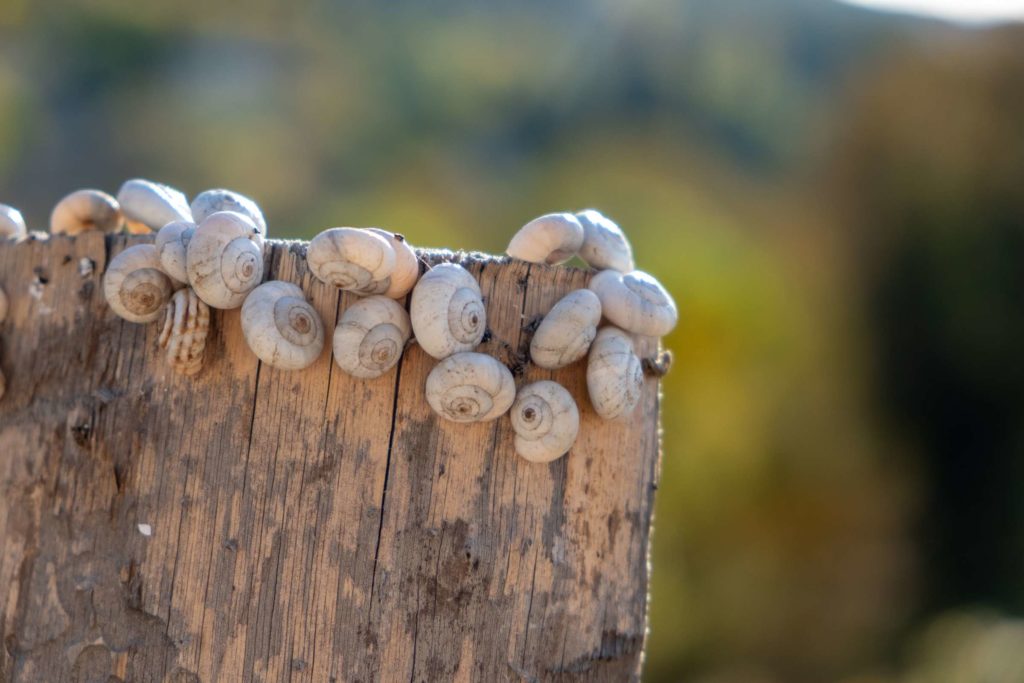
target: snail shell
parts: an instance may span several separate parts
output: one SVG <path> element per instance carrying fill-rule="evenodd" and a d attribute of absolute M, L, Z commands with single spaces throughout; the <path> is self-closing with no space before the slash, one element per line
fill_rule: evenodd
<path fill-rule="evenodd" d="M 334 333 L 333 346 L 335 360 L 341 369 L 353 376 L 361 378 L 375 378 L 390 370 L 398 361 L 411 334 L 411 327 L 408 314 L 404 308 L 391 298 L 377 295 L 358 300 L 343 313 Z"/>
<path fill-rule="evenodd" d="M 141 244 L 126 248 L 110 261 L 103 281 L 104 295 L 112 310 L 123 319 L 133 322 L 145 323 L 157 320 L 175 288 L 174 282 L 161 270 L 156 248 L 150 244 Z"/>
<path fill-rule="evenodd" d="M 412 289 L 419 277 L 420 267 L 418 257 L 403 235 L 375 228 L 369 228 L 368 230 L 385 238 L 395 252 L 395 266 L 391 273 L 385 280 L 388 286 L 382 293 L 386 296 L 396 300 L 403 297 Z"/>
<path fill-rule="evenodd" d="M 510 242 L 506 252 L 511 257 L 535 263 L 559 264 L 571 259 L 579 250 L 584 238 L 584 230 L 576 216 L 569 213 L 554 213 L 541 216 L 524 225 L 514 236 Z"/>
<path fill-rule="evenodd" d="M 301 289 L 296 284 L 280 281 L 271 281 L 258 286 L 246 298 L 241 311 L 241 321 L 244 336 L 250 348 L 261 361 L 274 367 L 286 370 L 295 370 L 308 367 L 320 356 L 324 341 L 324 329 L 320 316 L 306 299 Z"/>
<path fill-rule="evenodd" d="M 426 383 L 426 398 L 433 411 L 443 418 L 457 422 L 479 422 L 493 420 L 508 411 L 515 398 L 515 385 L 511 372 L 500 362 L 488 355 L 472 352 L 460 352 L 443 359 L 429 373 Z"/>
<path fill-rule="evenodd" d="M 410 308 L 412 326 L 417 341 L 426 353 L 438 359 L 444 358 L 454 353 L 469 351 L 480 344 L 486 329 L 486 314 L 479 285 L 470 273 L 457 264 L 443 263 L 426 272 L 413 289 Z"/>
<path fill-rule="evenodd" d="M 246 216 L 254 223 L 261 238 L 267 237 L 267 226 L 263 213 L 255 201 L 245 195 L 225 189 L 212 189 L 203 192 L 196 196 L 191 205 L 191 220 L 200 223 L 213 214 L 222 211 L 232 211 Z"/>
<path fill-rule="evenodd" d="M 615 325 L 635 334 L 653 337 L 663 336 L 674 328 L 678 319 L 678 313 L 673 299 L 655 278 L 641 271 L 635 271 L 625 274 L 612 270 L 604 270 L 591 279 L 589 287 L 600 298 L 604 316 Z"/>
<path fill-rule="evenodd" d="M 641 363 L 635 352 L 633 342 L 629 335 L 622 330 L 611 326 L 600 329 L 591 347 L 588 360 L 586 376 L 589 396 L 596 413 L 607 421 L 631 413 L 642 394 L 643 374 Z"/>
<path fill-rule="evenodd" d="M 16 209 L 10 206 L 4 204 L 0 204 L 0 238 L 19 238 L 27 234 L 27 230 L 23 215 Z"/>
<path fill-rule="evenodd" d="M 158 341 L 160 348 L 165 349 L 168 361 L 178 373 L 188 376 L 197 374 L 202 366 L 210 319 L 210 309 L 195 293 L 189 286 L 175 292 L 167 306 L 162 329 Z"/>
<path fill-rule="evenodd" d="M 109 233 L 119 231 L 123 224 L 123 217 L 117 200 L 109 195 L 98 190 L 84 189 L 71 193 L 59 201 L 51 213 L 50 222 L 51 234 L 76 235 L 87 231 L 98 230 Z"/>
<path fill-rule="evenodd" d="M 184 194 L 172 187 L 142 179 L 133 179 L 125 182 L 120 188 L 117 198 L 125 218 L 129 231 L 135 233 L 146 233 L 158 230 L 165 225 L 174 221 L 192 221 L 192 215 L 187 199 Z"/>
<path fill-rule="evenodd" d="M 395 252 L 386 238 L 368 230 L 346 228 L 330 228 L 320 233 L 310 242 L 307 253 L 307 262 L 313 275 L 322 281 L 342 289 L 365 295 L 382 293 L 388 289 L 389 284 L 386 280 L 395 268 Z"/>
<path fill-rule="evenodd" d="M 579 413 L 575 402 L 569 392 L 558 383 L 546 380 L 533 383 L 521 388 L 509 413 L 515 435 L 514 444 L 516 452 L 528 461 L 540 463 L 550 462 L 567 453 L 575 441 L 579 430 Z"/>
<path fill-rule="evenodd" d="M 601 302 L 593 292 L 587 289 L 579 289 L 570 293 L 557 302 L 545 317 L 535 332 L 530 345 L 530 356 L 534 363 L 540 367 L 548 369 L 557 369 L 570 364 L 585 356 L 596 334 L 602 311 Z"/>
<path fill-rule="evenodd" d="M 173 278 L 181 282 L 188 282 L 187 263 L 187 246 L 197 226 L 190 221 L 172 221 L 160 228 L 155 237 L 155 244 L 161 264 L 165 272 Z"/>
<path fill-rule="evenodd" d="M 584 229 L 584 240 L 579 252 L 580 257 L 590 266 L 599 270 L 610 269 L 625 273 L 635 270 L 634 260 L 631 245 L 618 225 L 596 210 L 588 209 L 575 214 Z"/>
<path fill-rule="evenodd" d="M 200 299 L 213 308 L 230 309 L 240 307 L 247 296 L 263 279 L 263 259 L 262 246 L 254 241 L 258 234 L 255 226 L 248 217 L 232 212 L 220 212 L 210 216 L 196 228 L 186 246 L 186 258 L 188 281 Z"/>

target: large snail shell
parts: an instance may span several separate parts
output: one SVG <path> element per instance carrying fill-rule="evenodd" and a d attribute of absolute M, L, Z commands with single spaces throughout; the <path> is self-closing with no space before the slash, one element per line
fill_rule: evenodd
<path fill-rule="evenodd" d="M 26 225 L 22 214 L 16 209 L 10 206 L 4 204 L 0 204 L 0 238 L 19 238 L 23 236 L 27 233 Z"/>
<path fill-rule="evenodd" d="M 232 212 L 220 212 L 210 216 L 194 230 L 186 249 L 186 258 L 188 281 L 201 299 L 210 306 L 219 309 L 230 309 L 240 307 L 247 296 L 263 279 L 263 255 L 261 246 L 253 241 L 259 237 L 255 226 L 248 217 Z"/>
<path fill-rule="evenodd" d="M 365 295 L 380 294 L 387 290 L 389 284 L 385 281 L 395 268 L 395 252 L 386 238 L 368 230 L 353 228 L 331 228 L 320 233 L 310 242 L 307 253 L 307 262 L 313 275 L 324 282 L 345 290 Z"/>
<path fill-rule="evenodd" d="M 255 201 L 244 195 L 225 189 L 212 189 L 203 192 L 196 196 L 191 205 L 191 212 L 192 218 L 196 223 L 200 223 L 213 214 L 222 211 L 232 211 L 246 216 L 254 223 L 261 238 L 265 238 L 267 234 L 267 227 L 264 215 Z"/>
<path fill-rule="evenodd" d="M 575 214 L 584 229 L 584 240 L 579 252 L 580 257 L 591 267 L 601 270 L 610 269 L 625 273 L 633 271 L 635 267 L 631 245 L 618 225 L 596 210 L 588 209 Z"/>
<path fill-rule="evenodd" d="M 158 341 L 160 348 L 165 349 L 167 358 L 176 372 L 188 376 L 194 375 L 201 370 L 210 321 L 210 309 L 195 293 L 189 286 L 176 291 L 167 306 L 162 329 Z"/>
<path fill-rule="evenodd" d="M 567 453 L 575 441 L 579 430 L 579 413 L 575 402 L 569 392 L 556 382 L 544 380 L 533 383 L 521 388 L 509 413 L 515 435 L 514 444 L 516 452 L 528 461 L 542 463 L 550 462 Z"/>
<path fill-rule="evenodd" d="M 426 272 L 413 289 L 410 308 L 412 325 L 417 341 L 426 353 L 438 359 L 444 358 L 458 352 L 470 351 L 480 343 L 486 330 L 486 314 L 479 285 L 470 273 L 457 264 L 443 263 Z"/>
<path fill-rule="evenodd" d="M 142 179 L 127 180 L 121 187 L 117 197 L 130 231 L 135 233 L 155 231 L 174 221 L 192 221 L 192 216 L 187 199 L 183 193 L 168 186 Z"/>
<path fill-rule="evenodd" d="M 450 356 L 439 362 L 429 373 L 426 384 L 426 397 L 429 405 L 440 417 L 457 422 L 481 422 L 495 419 L 508 411 L 515 398 L 515 386 L 512 374 L 503 364 L 488 355 L 472 352 L 462 352 Z"/>
<path fill-rule="evenodd" d="M 600 330 L 591 347 L 588 360 L 586 376 L 589 396 L 596 413 L 602 418 L 610 420 L 631 413 L 640 398 L 643 384 L 643 373 L 641 363 L 635 352 L 632 339 L 624 331 L 614 327 L 605 327 Z"/>
<path fill-rule="evenodd" d="M 601 318 L 602 310 L 600 300 L 591 290 L 581 289 L 570 293 L 557 302 L 543 320 L 533 336 L 530 346 L 530 357 L 536 365 L 549 369 L 557 369 L 570 364 L 585 356 L 597 332 L 597 326 Z"/>
<path fill-rule="evenodd" d="M 653 337 L 663 336 L 674 328 L 678 319 L 678 313 L 673 299 L 657 280 L 643 271 L 635 271 L 625 274 L 611 270 L 605 270 L 592 277 L 589 287 L 600 298 L 604 316 L 614 324 L 634 334 Z"/>
<path fill-rule="evenodd" d="M 59 201 L 51 213 L 50 224 L 51 233 L 73 235 L 93 230 L 99 230 L 105 232 L 118 232 L 123 224 L 123 217 L 117 200 L 109 195 L 98 190 L 84 189 L 71 193 Z"/>
<path fill-rule="evenodd" d="M 320 356 L 324 341 L 324 329 L 320 316 L 305 298 L 301 289 L 295 284 L 279 281 L 272 281 L 260 285 L 247 296 L 241 311 L 241 320 L 244 337 L 252 351 L 266 364 L 285 370 L 295 370 L 308 367 Z"/>
<path fill-rule="evenodd" d="M 383 237 L 388 241 L 395 253 L 395 266 L 391 273 L 385 280 L 388 286 L 386 290 L 382 292 L 385 296 L 395 299 L 399 299 L 403 297 L 412 289 L 419 277 L 420 265 L 416 254 L 403 235 L 375 228 L 369 228 L 368 230 Z"/>
<path fill-rule="evenodd" d="M 171 279 L 160 268 L 160 264 L 155 247 L 150 244 L 141 244 L 126 248 L 110 261 L 103 281 L 104 295 L 112 310 L 123 319 L 133 322 L 142 323 L 152 322 L 160 317 L 162 309 L 170 298 L 175 286 Z"/>
<path fill-rule="evenodd" d="M 584 230 L 576 216 L 569 213 L 555 213 L 541 216 L 524 225 L 513 237 L 506 252 L 511 257 L 535 263 L 559 264 L 571 259 L 578 251 L 584 240 Z"/>
<path fill-rule="evenodd" d="M 351 375 L 361 378 L 375 378 L 390 370 L 398 361 L 411 334 L 411 328 L 408 314 L 403 307 L 387 296 L 370 296 L 354 303 L 343 313 L 334 333 L 333 346 L 335 360 L 341 369 Z"/>
<path fill-rule="evenodd" d="M 172 221 L 160 228 L 155 237 L 155 244 L 161 264 L 165 272 L 173 278 L 182 282 L 188 282 L 187 265 L 187 246 L 197 226 L 189 221 Z"/>

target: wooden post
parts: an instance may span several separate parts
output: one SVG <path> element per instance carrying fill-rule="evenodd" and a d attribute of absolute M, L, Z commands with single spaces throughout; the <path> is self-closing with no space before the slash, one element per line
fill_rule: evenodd
<path fill-rule="evenodd" d="M 8 382 L 0 410 L 0 680 L 57 682 L 410 681 L 619 681 L 639 677 L 645 636 L 650 524 L 659 468 L 658 383 L 648 378 L 641 404 L 631 418 L 613 423 L 597 419 L 586 397 L 584 362 L 554 373 L 524 363 L 525 324 L 587 280 L 587 273 L 477 255 L 423 252 L 425 261 L 460 260 L 479 280 L 486 300 L 491 333 L 480 349 L 525 372 L 517 381 L 555 378 L 575 395 L 581 411 L 581 434 L 570 455 L 549 465 L 530 464 L 515 455 L 508 418 L 471 426 L 441 421 L 424 401 L 424 380 L 435 361 L 413 345 L 396 370 L 369 382 L 348 377 L 331 360 L 329 337 L 339 313 L 354 300 L 310 277 L 299 242 L 272 242 L 268 277 L 300 283 L 324 319 L 329 338 L 320 360 L 303 372 L 283 372 L 260 364 L 243 342 L 238 310 L 214 313 L 204 369 L 196 379 L 175 375 L 155 345 L 159 325 L 141 326 L 119 320 L 103 301 L 101 280 L 107 261 L 133 239 L 92 234 L 0 245 L 0 282 L 10 298 L 10 314 L 0 329 L 0 364 Z"/>

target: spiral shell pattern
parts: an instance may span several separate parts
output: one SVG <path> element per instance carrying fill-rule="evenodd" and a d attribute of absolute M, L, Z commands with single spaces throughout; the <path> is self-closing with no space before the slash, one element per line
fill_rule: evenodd
<path fill-rule="evenodd" d="M 643 336 L 660 337 L 671 331 L 676 325 L 678 318 L 677 308 L 671 296 L 655 278 L 643 271 L 635 271 L 625 274 L 612 270 L 605 270 L 592 277 L 589 287 L 600 299 L 604 316 L 615 325 L 629 332 Z"/>
<path fill-rule="evenodd" d="M 200 298 L 211 307 L 221 309 L 238 308 L 263 278 L 263 258 L 262 247 L 252 240 L 258 234 L 255 226 L 249 218 L 233 212 L 220 212 L 212 215 L 196 228 L 186 247 L 186 257 L 188 281 Z"/>
<path fill-rule="evenodd" d="M 187 246 L 197 226 L 193 223 L 186 221 L 173 221 L 160 228 L 155 237 L 155 244 L 162 268 L 170 277 L 183 283 L 188 281 L 187 264 Z"/>
<path fill-rule="evenodd" d="M 550 462 L 567 453 L 575 441 L 579 430 L 579 413 L 574 400 L 567 390 L 557 383 L 545 380 L 534 383 L 521 388 L 509 413 L 515 435 L 514 444 L 516 452 L 528 461 L 541 463 Z"/>
<path fill-rule="evenodd" d="M 632 339 L 622 330 L 609 326 L 600 330 L 591 347 L 586 373 L 588 390 L 592 405 L 599 416 L 608 420 L 619 418 L 632 412 L 640 398 L 643 386 L 643 373 L 641 363 L 635 352 Z"/>
<path fill-rule="evenodd" d="M 415 252 L 403 235 L 376 228 L 368 228 L 369 231 L 379 235 L 388 241 L 395 254 L 395 266 L 390 275 L 381 282 L 385 287 L 380 293 L 394 299 L 399 299 L 405 296 L 413 287 L 419 278 L 420 266 L 418 258 Z"/>
<path fill-rule="evenodd" d="M 535 332 L 530 345 L 530 354 L 534 364 L 547 369 L 557 369 L 573 363 L 585 356 L 596 334 L 602 311 L 600 301 L 594 293 L 586 289 L 572 291 L 556 303 L 545 317 Z"/>
<path fill-rule="evenodd" d="M 447 357 L 435 366 L 428 375 L 425 392 L 428 404 L 442 418 L 456 422 L 481 422 L 495 419 L 509 410 L 515 398 L 515 386 L 511 371 L 491 356 L 472 352 L 461 352 Z"/>
<path fill-rule="evenodd" d="M 335 361 L 346 373 L 359 378 L 375 378 L 385 373 L 397 364 L 411 335 L 411 327 L 408 314 L 397 302 L 385 296 L 371 296 L 354 303 L 343 313 L 334 332 L 333 347 Z"/>
<path fill-rule="evenodd" d="M 104 295 L 112 310 L 122 318 L 131 322 L 144 323 L 155 321 L 160 317 L 162 309 L 170 298 L 174 288 L 174 283 L 160 268 L 160 264 L 155 247 L 150 244 L 141 244 L 126 248 L 111 260 L 103 281 Z"/>
<path fill-rule="evenodd" d="M 332 228 L 319 233 L 310 243 L 307 253 L 307 263 L 314 276 L 327 284 L 363 295 L 381 294 L 389 288 L 387 280 L 395 266 L 395 252 L 385 238 L 368 230 L 353 228 Z"/>
<path fill-rule="evenodd" d="M 256 228 L 261 240 L 267 236 L 267 227 L 265 218 L 257 203 L 249 197 L 227 189 L 211 189 L 203 192 L 196 196 L 192 202 L 190 208 L 192 218 L 195 222 L 200 223 L 213 214 L 224 211 L 230 211 L 244 215 L 252 221 Z"/>
<path fill-rule="evenodd" d="M 486 313 L 479 286 L 471 274 L 459 265 L 450 263 L 437 265 L 422 276 L 413 290 L 410 308 L 412 325 L 418 344 L 430 355 L 439 359 L 458 353 L 472 350 L 480 343 L 486 330 Z"/>
<path fill-rule="evenodd" d="M 324 344 L 324 332 L 322 320 L 317 312 L 305 298 L 301 288 L 294 284 L 280 281 L 272 281 L 260 285 L 250 293 L 242 307 L 241 316 L 243 334 L 250 348 L 264 363 L 284 370 L 295 370 L 309 367 L 319 356 Z"/>
<path fill-rule="evenodd" d="M 210 317 L 210 309 L 195 293 L 191 288 L 185 287 L 175 292 L 167 306 L 163 324 L 158 341 L 159 347 L 165 350 L 168 361 L 176 372 L 188 376 L 196 375 L 202 367 L 204 352 L 209 329 Z"/>

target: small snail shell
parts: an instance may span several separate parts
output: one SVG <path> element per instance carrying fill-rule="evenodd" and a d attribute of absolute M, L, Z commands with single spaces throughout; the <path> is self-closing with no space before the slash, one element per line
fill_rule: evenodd
<path fill-rule="evenodd" d="M 343 313 L 334 333 L 333 346 L 335 360 L 341 369 L 353 376 L 361 378 L 375 378 L 390 370 L 398 361 L 411 334 L 411 328 L 408 314 L 404 308 L 392 299 L 385 296 L 370 296 L 354 303 Z"/>
<path fill-rule="evenodd" d="M 188 282 L 187 265 L 187 246 L 197 226 L 189 221 L 174 221 L 168 223 L 159 229 L 155 238 L 155 244 L 161 264 L 165 272 L 173 278 L 182 282 Z"/>
<path fill-rule="evenodd" d="M 590 266 L 599 270 L 610 269 L 625 273 L 633 271 L 635 267 L 631 245 L 618 225 L 596 210 L 588 209 L 576 214 L 584 230 L 584 240 L 579 252 L 580 257 Z"/>
<path fill-rule="evenodd" d="M 586 374 L 589 397 L 596 413 L 607 421 L 631 413 L 640 398 L 643 383 L 643 373 L 641 363 L 635 352 L 632 339 L 624 331 L 614 327 L 605 327 L 599 331 L 590 349 Z"/>
<path fill-rule="evenodd" d="M 596 293 L 601 302 L 604 316 L 615 325 L 635 334 L 653 337 L 663 336 L 675 327 L 678 317 L 676 306 L 672 298 L 656 279 L 640 270 L 625 274 L 612 270 L 605 270 L 593 276 L 588 287 Z"/>
<path fill-rule="evenodd" d="M 142 323 L 152 322 L 160 317 L 162 309 L 170 298 L 174 288 L 174 282 L 161 270 L 156 248 L 150 244 L 141 244 L 126 248 L 110 261 L 103 281 L 104 295 L 112 310 L 123 319 L 133 322 Z"/>
<path fill-rule="evenodd" d="M 514 235 L 506 251 L 509 256 L 530 262 L 538 263 L 559 264 L 571 259 L 578 251 L 584 240 L 584 230 L 577 217 L 569 213 L 554 213 L 538 217 L 525 225 Z"/>
<path fill-rule="evenodd" d="M 168 186 L 142 179 L 133 179 L 125 182 L 120 188 L 117 198 L 130 232 L 137 233 L 145 233 L 158 230 L 168 223 L 175 221 L 192 221 L 192 215 L 187 199 L 183 193 Z"/>
<path fill-rule="evenodd" d="M 213 189 L 202 192 L 195 197 L 191 205 L 191 217 L 196 223 L 200 223 L 212 214 L 223 211 L 232 211 L 247 216 L 253 222 L 262 238 L 267 237 L 267 226 L 263 213 L 255 201 L 244 195 L 225 189 Z"/>
<path fill-rule="evenodd" d="M 167 358 L 176 372 L 187 376 L 195 375 L 201 369 L 210 320 L 210 309 L 195 293 L 189 286 L 175 292 L 167 306 L 162 329 L 158 341 L 160 348 L 165 349 Z"/>
<path fill-rule="evenodd" d="M 395 265 L 390 275 L 385 279 L 388 284 L 387 289 L 381 293 L 395 300 L 403 297 L 412 289 L 419 277 L 420 269 L 418 257 L 403 235 L 375 228 L 369 228 L 368 230 L 383 237 L 388 241 L 395 253 Z"/>
<path fill-rule="evenodd" d="M 250 348 L 261 361 L 274 367 L 286 370 L 295 370 L 308 367 L 319 357 L 324 343 L 323 324 L 319 315 L 305 298 L 301 289 L 295 284 L 279 281 L 273 281 L 262 284 L 252 291 L 245 300 L 241 312 L 241 321 L 244 336 Z"/>
<path fill-rule="evenodd" d="M 517 453 L 528 461 L 540 463 L 550 462 L 567 453 L 575 441 L 579 430 L 579 413 L 575 402 L 569 392 L 558 383 L 544 380 L 533 383 L 521 388 L 509 413 L 515 435 L 514 446 Z"/>
<path fill-rule="evenodd" d="M 388 284 L 385 280 L 395 268 L 395 253 L 387 239 L 371 231 L 354 228 L 331 228 L 320 233 L 310 242 L 307 252 L 307 262 L 313 275 L 324 282 L 345 290 L 363 294 L 379 294 L 387 290 Z"/>
<path fill-rule="evenodd" d="M 428 403 L 435 413 L 443 418 L 457 422 L 481 422 L 495 419 L 508 411 L 515 398 L 515 385 L 511 372 L 500 362 L 488 355 L 472 352 L 462 352 L 449 356 L 438 363 L 428 375 L 425 392 Z"/>
<path fill-rule="evenodd" d="M 211 307 L 222 309 L 230 309 L 240 307 L 247 296 L 263 279 L 263 255 L 261 246 L 253 240 L 258 238 L 255 226 L 247 216 L 232 212 L 219 212 L 210 216 L 196 228 L 186 248 L 186 258 L 188 281 L 201 299 Z"/>
<path fill-rule="evenodd" d="M 479 285 L 470 273 L 457 264 L 443 263 L 426 272 L 413 289 L 410 308 L 412 326 L 417 342 L 426 353 L 438 359 L 444 358 L 454 353 L 469 351 L 480 344 L 486 329 L 486 314 Z"/>
<path fill-rule="evenodd" d="M 23 236 L 27 233 L 26 225 L 22 215 L 18 210 L 8 205 L 0 204 L 0 239 L 5 238 L 19 238 Z"/>
<path fill-rule="evenodd" d="M 74 235 L 93 230 L 99 230 L 105 232 L 118 232 L 124 223 L 118 202 L 108 194 L 97 190 L 85 189 L 71 193 L 59 201 L 51 213 L 50 224 L 51 233 Z"/>
<path fill-rule="evenodd" d="M 601 318 L 601 303 L 597 296 L 589 289 L 579 289 L 570 293 L 557 302 L 545 317 L 535 332 L 530 345 L 530 356 L 534 363 L 540 367 L 548 369 L 557 369 L 570 364 L 585 356 L 597 332 L 597 326 Z"/>

